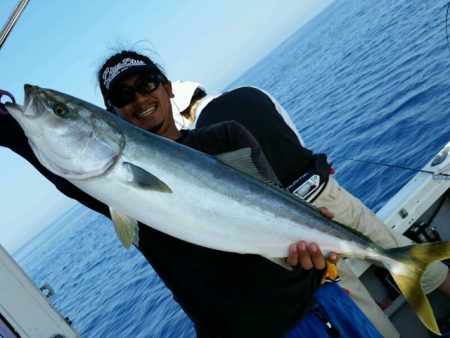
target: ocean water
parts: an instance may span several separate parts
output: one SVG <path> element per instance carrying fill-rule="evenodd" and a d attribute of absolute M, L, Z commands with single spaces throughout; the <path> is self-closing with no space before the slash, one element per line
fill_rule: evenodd
<path fill-rule="evenodd" d="M 337 178 L 341 184 L 376 211 L 414 175 L 414 171 L 396 169 L 391 167 L 357 162 L 344 159 L 350 158 L 420 169 L 450 138 L 450 56 L 445 33 L 446 1 L 426 0 L 419 1 L 383 0 L 372 2 L 361 0 L 336 1 L 310 22 L 273 50 L 258 63 L 229 86 L 253 85 L 267 90 L 285 106 L 309 147 L 315 151 L 327 153 L 334 164 Z M 38 286 L 49 283 L 56 293 L 51 299 L 57 309 L 72 320 L 74 327 L 82 337 L 194 337 L 192 325 L 149 265 L 136 249 L 126 251 L 120 246 L 109 220 L 78 205 L 52 224 L 19 251 L 13 255 Z"/>

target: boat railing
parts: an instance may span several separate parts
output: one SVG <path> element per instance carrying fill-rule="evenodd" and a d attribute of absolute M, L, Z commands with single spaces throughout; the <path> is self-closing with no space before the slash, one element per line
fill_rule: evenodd
<path fill-rule="evenodd" d="M 0 50 L 10 33 L 17 21 L 20 16 L 27 5 L 29 1 L 30 0 L 19 0 L 15 8 L 14 9 L 0 32 Z"/>

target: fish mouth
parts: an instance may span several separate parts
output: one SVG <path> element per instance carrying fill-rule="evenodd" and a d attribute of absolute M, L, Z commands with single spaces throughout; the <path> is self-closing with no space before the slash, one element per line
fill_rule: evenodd
<path fill-rule="evenodd" d="M 37 109 L 31 109 L 34 103 L 35 99 L 39 96 L 40 92 L 40 88 L 38 86 L 34 86 L 29 84 L 24 84 L 24 91 L 25 92 L 24 99 L 24 104 L 20 105 L 13 100 L 12 102 L 5 102 L 4 104 L 0 104 L 6 108 L 7 112 L 14 116 L 19 117 L 20 115 L 25 116 L 29 118 L 33 118 L 37 116 Z M 41 104 L 38 98 L 36 104 Z M 2 113 L 0 110 L 0 114 Z"/>
<path fill-rule="evenodd" d="M 38 87 L 29 84 L 25 84 L 24 87 L 25 98 L 24 105 L 27 106 L 28 106 L 34 93 L 36 93 L 38 89 L 36 88 Z"/>
<path fill-rule="evenodd" d="M 24 84 L 25 99 L 24 97 L 23 114 L 26 116 L 31 118 L 36 116 L 37 115 L 34 109 L 27 109 L 33 104 L 34 98 L 38 96 L 39 91 L 39 87 L 28 84 Z"/>
<path fill-rule="evenodd" d="M 25 96 L 23 105 L 13 102 L 6 102 L 4 105 L 8 112 L 12 115 L 18 117 L 21 115 L 31 118 L 37 117 L 34 109 L 27 109 L 33 105 L 34 97 L 36 96 L 39 89 L 38 87 L 27 84 L 25 84 L 24 87 Z"/>
<path fill-rule="evenodd" d="M 19 112 L 23 114 L 24 112 L 24 106 L 20 105 L 16 103 L 8 102 L 4 102 L 6 103 L 2 104 L 6 109 L 6 111 L 0 110 L 0 115 L 7 115 L 8 113 L 12 115 L 14 115 L 13 112 Z"/>

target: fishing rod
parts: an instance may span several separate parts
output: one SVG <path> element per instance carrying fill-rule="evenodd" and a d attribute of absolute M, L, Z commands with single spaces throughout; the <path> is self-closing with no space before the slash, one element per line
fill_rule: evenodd
<path fill-rule="evenodd" d="M 382 166 L 386 167 L 395 168 L 417 172 L 427 173 L 428 174 L 432 174 L 435 179 L 441 179 L 450 180 L 450 174 L 446 174 L 441 172 L 449 168 L 444 168 L 437 172 L 433 172 L 433 171 L 414 168 L 398 165 L 366 160 L 358 159 L 342 156 L 333 156 L 334 158 L 346 160 L 351 161 L 364 163 Z M 449 153 L 449 148 L 446 148 L 438 154 L 432 164 L 436 165 L 442 162 Z M 435 163 L 437 158 L 439 162 Z"/>
<path fill-rule="evenodd" d="M 13 11 L 5 24 L 0 32 L 0 50 L 3 45 L 6 39 L 17 21 L 20 16 L 27 5 L 29 1 L 30 0 L 20 0 Z"/>

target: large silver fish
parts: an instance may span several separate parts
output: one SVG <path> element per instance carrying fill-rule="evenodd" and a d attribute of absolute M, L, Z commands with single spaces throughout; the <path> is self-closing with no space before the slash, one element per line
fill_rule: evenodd
<path fill-rule="evenodd" d="M 439 332 L 431 307 L 419 283 L 424 270 L 429 263 L 450 257 L 450 242 L 417 245 L 387 250 L 382 249 L 360 234 L 323 217 L 316 209 L 261 178 L 250 159 L 250 150 L 246 149 L 213 157 L 139 129 L 98 107 L 57 91 L 25 85 L 25 106 L 7 103 L 7 108 L 23 128 L 35 153 L 42 164 L 54 173 L 65 178 L 84 191 L 111 207 L 113 220 L 118 234 L 126 247 L 134 240 L 136 219 L 174 237 L 203 246 L 226 251 L 261 255 L 279 263 L 287 256 L 289 245 L 300 240 L 317 243 L 323 252 L 333 251 L 343 255 L 381 262 L 390 272 L 407 300 L 427 327 L 435 333 Z"/>

